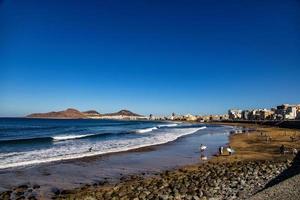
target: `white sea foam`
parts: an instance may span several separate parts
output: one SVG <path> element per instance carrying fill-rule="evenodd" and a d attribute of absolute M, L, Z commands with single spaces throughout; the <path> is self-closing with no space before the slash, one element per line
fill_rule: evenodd
<path fill-rule="evenodd" d="M 152 128 L 139 129 L 134 132 L 138 133 L 145 133 L 150 132 L 157 129 L 157 127 L 150 127 Z"/>
<path fill-rule="evenodd" d="M 158 128 L 169 127 L 174 127 L 179 125 L 177 124 L 164 124 L 162 125 L 158 125 Z"/>
<path fill-rule="evenodd" d="M 29 151 L 24 154 L 14 156 L 10 157 L 4 157 L 0 156 L 0 169 L 10 168 L 49 162 L 79 158 L 98 155 L 117 152 L 125 151 L 139 148 L 149 146 L 162 144 L 170 142 L 175 140 L 180 137 L 192 134 L 202 129 L 204 129 L 207 127 L 202 127 L 198 128 L 178 128 L 170 130 L 166 129 L 161 129 L 161 131 L 151 132 L 149 136 L 145 137 L 131 138 L 123 139 L 116 139 L 101 141 L 97 140 L 90 142 L 79 140 L 71 140 L 63 141 L 63 144 L 57 143 L 51 147 L 46 149 L 42 149 Z M 88 149 L 93 146 L 93 151 L 89 152 Z"/>
<path fill-rule="evenodd" d="M 54 136 L 52 137 L 54 141 L 68 140 L 81 138 L 93 135 L 94 134 L 84 134 L 82 135 L 66 135 Z"/>

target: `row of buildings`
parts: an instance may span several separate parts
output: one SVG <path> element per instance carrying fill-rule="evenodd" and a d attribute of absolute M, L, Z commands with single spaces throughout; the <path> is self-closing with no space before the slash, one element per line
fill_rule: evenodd
<path fill-rule="evenodd" d="M 179 121 L 191 121 L 206 122 L 213 121 L 228 120 L 229 118 L 227 114 L 221 115 L 207 115 L 203 116 L 197 115 L 188 114 L 184 115 L 175 115 L 173 112 L 171 116 L 155 116 L 151 115 L 149 116 L 149 120 L 162 120 Z"/>
<path fill-rule="evenodd" d="M 277 108 L 265 109 L 258 109 L 248 110 L 230 109 L 228 112 L 228 118 L 232 120 L 291 120 L 300 119 L 300 104 L 297 105 L 283 104 L 276 107 Z"/>
<path fill-rule="evenodd" d="M 185 121 L 189 121 L 208 122 L 213 121 L 236 120 L 295 120 L 300 119 L 300 104 L 294 105 L 286 104 L 282 104 L 275 108 L 269 109 L 254 109 L 250 110 L 230 109 L 227 114 L 219 115 L 203 115 L 205 116 L 186 114 L 188 115 L 177 115 L 173 113 L 169 116 L 155 116 L 151 115 L 147 118 L 150 120 L 164 120 Z"/>

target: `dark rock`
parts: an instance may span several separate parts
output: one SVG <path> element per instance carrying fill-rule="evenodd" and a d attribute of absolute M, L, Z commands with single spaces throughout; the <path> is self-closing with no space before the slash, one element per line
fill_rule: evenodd
<path fill-rule="evenodd" d="M 55 194 L 55 195 L 59 195 L 61 191 L 57 188 L 55 188 L 55 187 L 51 189 L 51 192 Z"/>
<path fill-rule="evenodd" d="M 2 192 L 0 195 L 0 199 L 6 200 L 10 200 L 10 198 L 12 191 L 4 191 L 6 192 Z"/>
<path fill-rule="evenodd" d="M 17 200 L 25 200 L 26 199 L 25 196 L 21 196 L 17 198 L 15 199 Z"/>

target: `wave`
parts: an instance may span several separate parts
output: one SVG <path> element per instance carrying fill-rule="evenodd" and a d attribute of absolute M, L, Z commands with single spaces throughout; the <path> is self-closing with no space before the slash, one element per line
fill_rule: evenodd
<path fill-rule="evenodd" d="M 150 132 L 157 129 L 157 127 L 150 127 L 152 128 L 139 129 L 134 132 L 138 133 L 145 133 Z"/>
<path fill-rule="evenodd" d="M 70 140 L 87 138 L 98 137 L 114 136 L 115 135 L 130 134 L 127 132 L 119 132 L 117 133 L 101 133 L 91 134 L 73 135 L 67 135 L 53 136 L 47 137 L 29 138 L 25 138 L 6 140 L 0 140 L 0 144 L 14 144 L 33 143 L 42 143 L 59 141 Z"/>
<path fill-rule="evenodd" d="M 156 126 L 159 128 L 168 127 L 174 127 L 179 125 L 177 124 L 162 124 L 164 125 L 160 125 Z"/>
<path fill-rule="evenodd" d="M 68 140 L 82 138 L 92 136 L 96 134 L 84 134 L 82 135 L 66 135 L 56 136 L 50 137 L 55 141 L 57 141 Z"/>
<path fill-rule="evenodd" d="M 91 156 L 101 155 L 111 153 L 126 151 L 140 148 L 150 146 L 163 144 L 174 141 L 181 137 L 192 134 L 198 131 L 207 128 L 205 127 L 200 127 L 196 128 L 183 128 L 174 129 L 170 132 L 166 132 L 163 134 L 154 134 L 147 137 L 140 137 L 132 139 L 128 139 L 120 140 L 116 139 L 114 140 L 104 141 L 97 143 L 90 144 L 82 143 L 79 145 L 71 148 L 67 148 L 63 145 L 47 149 L 39 150 L 34 150 L 25 154 L 11 158 L 8 160 L 4 159 L 0 159 L 0 169 L 4 169 L 8 168 L 24 166 L 57 161 L 64 160 L 76 159 Z M 88 149 L 92 144 L 93 151 L 89 153 Z M 46 157 L 50 155 L 54 157 Z"/>
<path fill-rule="evenodd" d="M 159 128 L 170 127 L 174 127 L 178 125 L 179 124 L 164 124 L 160 125 L 157 125 L 159 126 L 149 128 L 139 129 L 134 132 L 139 133 L 145 133 L 150 132 L 154 130 L 157 130 Z"/>

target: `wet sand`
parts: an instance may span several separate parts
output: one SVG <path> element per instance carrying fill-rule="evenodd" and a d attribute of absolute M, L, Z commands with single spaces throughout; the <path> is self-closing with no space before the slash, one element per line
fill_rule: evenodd
<path fill-rule="evenodd" d="M 86 184 L 92 184 L 96 182 L 107 181 L 112 183 L 117 182 L 124 176 L 137 175 L 151 176 L 166 170 L 177 168 L 184 166 L 203 162 L 200 157 L 199 147 L 201 143 L 209 147 L 205 154 L 209 159 L 216 153 L 219 146 L 229 143 L 228 137 L 229 133 L 224 133 L 223 128 L 207 128 L 194 134 L 183 137 L 175 141 L 166 144 L 142 148 L 125 152 L 116 153 L 73 160 L 62 161 L 20 168 L 0 170 L 0 191 L 10 190 L 16 186 L 25 184 L 30 185 L 38 184 L 41 187 L 37 190 L 39 198 L 43 198 L 47 199 L 51 197 L 55 189 L 71 189 L 80 187 Z"/>

